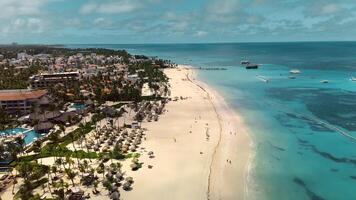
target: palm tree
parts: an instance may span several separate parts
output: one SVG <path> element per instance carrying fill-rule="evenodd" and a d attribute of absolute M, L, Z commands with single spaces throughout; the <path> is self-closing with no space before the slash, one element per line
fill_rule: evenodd
<path fill-rule="evenodd" d="M 65 163 L 69 164 L 68 165 L 68 169 L 71 170 L 71 167 L 73 163 L 74 165 L 74 161 L 68 156 L 66 156 L 65 159 Z"/>
<path fill-rule="evenodd" d="M 57 165 L 60 169 L 63 165 L 64 169 L 65 169 L 64 163 L 62 158 L 57 158 L 55 161 L 55 165 Z"/>
<path fill-rule="evenodd" d="M 50 139 L 48 140 L 52 141 L 50 142 L 54 144 L 58 142 L 60 138 L 60 132 L 56 131 L 52 133 L 51 133 L 48 138 Z M 62 127 L 64 126 L 60 126 L 60 128 L 61 132 L 64 132 L 61 127 Z"/>
<path fill-rule="evenodd" d="M 59 126 L 59 127 L 62 134 L 65 134 L 65 127 L 62 125 Z"/>
<path fill-rule="evenodd" d="M 75 142 L 78 136 L 74 134 L 70 134 L 71 138 L 74 151 L 76 155 L 77 164 L 79 167 L 80 162 L 78 156 L 78 152 L 75 145 Z"/>
<path fill-rule="evenodd" d="M 50 173 L 51 175 L 51 170 L 49 169 L 47 174 L 48 176 L 48 183 L 47 183 L 50 194 L 52 195 L 52 190 L 51 189 L 50 182 L 52 179 Z"/>
<path fill-rule="evenodd" d="M 15 186 L 18 182 L 16 176 L 15 177 L 13 181 L 12 194 L 15 194 L 14 189 L 15 191 Z"/>
<path fill-rule="evenodd" d="M 57 168 L 54 164 L 51 168 L 51 170 L 55 175 L 57 178 Z"/>
<path fill-rule="evenodd" d="M 23 137 L 16 137 L 15 140 L 17 144 L 18 144 L 20 148 L 19 149 L 19 153 L 23 153 L 21 152 L 23 151 L 25 142 Z"/>
<path fill-rule="evenodd" d="M 100 192 L 97 190 L 98 186 L 99 183 L 96 179 L 93 184 L 94 188 L 94 192 L 96 193 Z"/>
<path fill-rule="evenodd" d="M 68 169 L 65 170 L 67 176 L 71 181 L 74 188 L 75 186 L 74 179 L 77 174 L 78 173 L 76 173 L 72 170 L 68 168 Z"/>

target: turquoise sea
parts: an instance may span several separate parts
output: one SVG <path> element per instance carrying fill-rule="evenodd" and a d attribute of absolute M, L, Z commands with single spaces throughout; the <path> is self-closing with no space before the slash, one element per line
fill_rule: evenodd
<path fill-rule="evenodd" d="M 71 47 L 100 47 L 116 49 L 125 49 L 134 54 L 142 54 L 169 59 L 177 63 L 192 65 L 198 67 L 223 67 L 228 70 L 214 71 L 200 70 L 198 74 L 199 78 L 219 90 L 231 106 L 241 114 L 251 129 L 251 135 L 254 141 L 255 156 L 250 174 L 248 199 L 267 200 L 277 200 L 281 199 L 296 200 L 351 200 L 356 199 L 356 138 L 356 92 L 356 83 L 350 80 L 351 76 L 356 77 L 356 42 L 297 42 L 293 43 L 250 43 L 228 44 L 175 44 L 153 45 L 67 45 Z M 246 70 L 239 62 L 246 59 L 262 65 L 256 70 Z M 293 79 L 289 78 L 291 69 L 298 69 L 302 72 Z M 330 83 L 320 83 L 326 79 Z M 268 79 L 268 82 L 262 81 Z"/>

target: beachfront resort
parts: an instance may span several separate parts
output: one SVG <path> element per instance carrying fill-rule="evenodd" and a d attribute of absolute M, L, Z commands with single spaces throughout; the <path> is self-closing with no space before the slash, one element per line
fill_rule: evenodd
<path fill-rule="evenodd" d="M 0 195 L 1 199 L 90 199 L 122 199 L 122 194 L 135 188 L 135 180 L 131 174 L 143 168 L 151 169 L 155 167 L 142 162 L 141 158 L 155 159 L 155 152 L 140 145 L 146 140 L 146 128 L 141 127 L 141 123 L 154 123 L 166 112 L 165 107 L 170 100 L 170 85 L 163 69 L 175 67 L 170 61 L 147 57 L 130 55 L 126 51 L 102 49 L 68 49 L 60 47 L 11 45 L 0 47 Z"/>

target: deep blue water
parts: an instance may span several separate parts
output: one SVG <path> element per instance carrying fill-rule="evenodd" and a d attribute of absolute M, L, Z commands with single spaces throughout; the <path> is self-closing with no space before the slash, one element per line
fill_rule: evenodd
<path fill-rule="evenodd" d="M 199 71 L 198 77 L 219 90 L 233 108 L 237 109 L 242 115 L 251 129 L 256 154 L 249 184 L 250 189 L 249 199 L 268 200 L 285 199 L 294 200 L 349 200 L 356 199 L 356 141 L 351 137 L 356 137 L 356 82 L 349 81 L 351 76 L 356 76 L 356 42 L 318 42 L 300 43 L 254 43 L 232 44 L 178 44 L 156 45 L 68 45 L 72 47 L 101 47 L 117 49 L 125 49 L 132 53 L 156 56 L 174 61 L 181 64 L 188 64 L 199 67 L 226 67 L 226 71 Z M 261 64 L 259 70 L 246 70 L 239 62 L 246 59 Z M 302 74 L 296 75 L 296 79 L 288 79 L 290 69 L 299 69 Z M 320 80 L 329 80 L 328 84 L 322 84 Z M 268 79 L 268 83 L 263 81 L 259 78 Z"/>

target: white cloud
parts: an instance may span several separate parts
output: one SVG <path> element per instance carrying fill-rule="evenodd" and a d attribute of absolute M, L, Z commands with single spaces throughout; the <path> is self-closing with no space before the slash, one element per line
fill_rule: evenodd
<path fill-rule="evenodd" d="M 94 3 L 88 3 L 90 4 L 86 4 L 81 7 L 79 11 L 81 14 L 89 14 L 93 12 L 97 9 L 98 5 Z"/>
<path fill-rule="evenodd" d="M 42 7 L 50 1 L 51 0 L 0 0 L 0 6 L 1 10 L 0 14 L 0 18 L 11 18 L 17 16 L 38 15 L 42 12 Z"/>
<path fill-rule="evenodd" d="M 100 17 L 101 18 L 98 18 L 94 19 L 93 23 L 95 24 L 99 24 L 105 22 L 105 19 Z"/>
<path fill-rule="evenodd" d="M 46 28 L 46 21 L 45 23 L 42 19 L 36 18 L 17 18 L 13 20 L 11 20 L 9 24 L 2 27 L 1 29 L 1 33 L 6 34 L 15 34 L 30 33 L 39 34 L 44 32 Z"/>
<path fill-rule="evenodd" d="M 208 32 L 204 31 L 197 31 L 196 34 L 196 36 L 201 37 L 205 36 L 209 33 Z"/>
<path fill-rule="evenodd" d="M 342 10 L 342 7 L 340 5 L 336 4 L 330 4 L 323 6 L 321 10 L 321 13 L 326 15 L 329 14 L 333 14 L 338 12 Z"/>
<path fill-rule="evenodd" d="M 118 14 L 131 12 L 136 10 L 141 7 L 140 6 L 139 2 L 134 0 L 120 0 L 116 1 L 113 1 L 101 3 L 96 3 L 92 2 L 84 5 L 80 8 L 79 12 L 82 14 L 100 13 L 103 14 Z"/>

